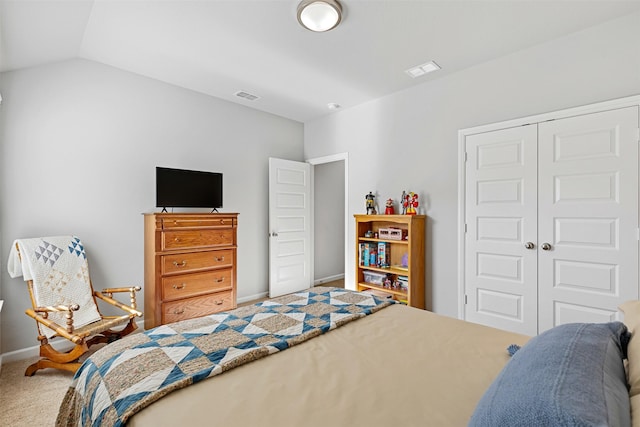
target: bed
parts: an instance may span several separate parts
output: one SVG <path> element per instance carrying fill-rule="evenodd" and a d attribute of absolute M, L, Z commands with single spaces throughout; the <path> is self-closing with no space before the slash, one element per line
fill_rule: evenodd
<path fill-rule="evenodd" d="M 398 304 L 366 294 L 342 289 L 317 287 L 301 292 L 230 311 L 231 327 L 236 329 L 233 322 L 266 312 L 297 313 L 316 310 L 321 304 L 328 313 L 317 313 L 317 318 L 333 319 L 315 330 L 307 325 L 285 345 L 266 340 L 268 350 L 253 358 L 236 350 L 237 357 L 214 373 L 196 374 L 189 384 L 165 382 L 150 398 L 140 381 L 142 369 L 149 361 L 135 359 L 130 352 L 158 344 L 139 341 L 158 329 L 127 337 L 98 351 L 83 364 L 62 403 L 56 425 L 127 425 L 136 427 L 162 425 L 260 426 L 409 426 L 528 425 L 527 416 L 538 417 L 539 413 L 521 414 L 520 402 L 507 402 L 519 392 L 529 397 L 538 374 L 530 370 L 531 380 L 509 374 L 507 367 L 552 359 L 553 345 L 560 345 L 565 349 L 558 356 L 558 366 L 574 365 L 566 347 L 568 342 L 577 354 L 597 354 L 581 347 L 585 329 L 563 330 L 545 341 L 543 335 L 533 338 L 455 319 Z M 616 321 L 600 332 L 604 344 L 599 365 L 613 365 L 611 370 L 580 365 L 579 378 L 593 378 L 597 404 L 601 399 L 609 425 L 627 425 L 634 398 L 628 388 L 624 367 L 619 371 L 628 346 L 630 353 L 633 346 L 625 326 Z M 583 396 L 575 391 L 562 371 L 567 396 L 541 388 L 540 395 L 549 405 L 547 396 L 555 396 L 550 404 L 558 406 L 556 400 L 586 406 Z M 209 316 L 165 326 L 183 331 L 206 330 L 202 322 L 211 320 Z M 120 370 L 110 383 L 105 383 L 107 366 L 118 364 Z M 118 395 L 128 394 L 135 398 L 127 408 L 118 407 Z M 578 425 L 571 411 L 559 415 L 572 422 L 557 425 Z M 95 401 L 110 395 L 113 408 Z M 339 310 L 326 306 L 330 300 L 338 301 Z M 619 398 L 621 374 L 625 398 Z M 628 312 L 637 312 L 640 307 L 628 306 Z M 579 405 L 576 416 L 583 417 L 583 409 Z M 617 386 L 616 402 L 610 396 Z M 588 328 L 586 336 L 596 336 Z M 549 371 L 542 362 L 541 372 Z M 357 299 L 368 300 L 359 306 Z"/>

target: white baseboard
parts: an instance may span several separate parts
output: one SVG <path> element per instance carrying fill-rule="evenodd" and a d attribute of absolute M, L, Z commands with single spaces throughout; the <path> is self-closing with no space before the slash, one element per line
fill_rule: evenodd
<path fill-rule="evenodd" d="M 40 345 L 34 346 L 9 352 L 0 354 L 0 367 L 3 362 L 8 363 L 39 356 Z M 67 351 L 73 349 L 73 344 L 69 341 L 62 338 L 58 338 L 56 339 L 50 340 L 50 344 L 58 351 Z M 136 321 L 137 329 L 133 333 L 144 331 L 144 319 L 142 318 Z"/>
<path fill-rule="evenodd" d="M 268 292 L 263 292 L 258 294 L 237 298 L 237 303 L 242 303 L 246 302 L 260 299 L 265 298 L 268 296 Z"/>
<path fill-rule="evenodd" d="M 39 350 L 40 346 L 34 346 L 5 353 L 2 354 L 2 358 L 4 363 L 8 363 L 34 357 L 39 355 Z M 58 345 L 54 342 L 50 343 L 59 351 L 66 351 L 74 346 L 64 346 Z"/>
<path fill-rule="evenodd" d="M 344 273 L 341 274 L 339 274 L 322 278 L 314 280 L 314 286 L 320 285 L 321 284 L 338 280 L 346 278 Z"/>

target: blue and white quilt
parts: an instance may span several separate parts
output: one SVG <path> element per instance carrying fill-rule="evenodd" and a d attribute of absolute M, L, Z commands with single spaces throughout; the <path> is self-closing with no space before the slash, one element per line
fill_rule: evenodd
<path fill-rule="evenodd" d="M 130 335 L 103 348 L 87 359 L 78 371 L 62 403 L 56 422 L 56 426 L 123 426 L 132 415 L 170 392 L 224 372 L 241 365 L 283 350 L 391 305 L 393 301 L 376 297 L 370 294 L 329 287 L 316 287 L 303 292 L 287 295 L 230 311 L 160 326 L 143 333 Z"/>

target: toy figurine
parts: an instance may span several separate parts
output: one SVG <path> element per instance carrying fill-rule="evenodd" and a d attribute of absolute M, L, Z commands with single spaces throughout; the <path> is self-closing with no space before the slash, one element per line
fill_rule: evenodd
<path fill-rule="evenodd" d="M 388 215 L 392 215 L 395 213 L 394 210 L 393 201 L 390 197 L 386 202 L 385 214 Z"/>
<path fill-rule="evenodd" d="M 391 274 L 387 274 L 384 280 L 383 281 L 383 287 L 388 288 L 392 288 L 393 286 L 393 277 Z"/>
<path fill-rule="evenodd" d="M 372 192 L 368 192 L 370 193 L 365 196 L 366 202 L 366 214 L 369 215 L 374 215 L 377 213 L 375 207 L 375 195 L 372 194 Z"/>
<path fill-rule="evenodd" d="M 406 197 L 406 214 L 409 215 L 416 215 L 417 213 L 417 208 L 419 205 L 418 199 L 418 195 L 414 192 L 410 192 Z"/>
<path fill-rule="evenodd" d="M 409 203 L 410 197 L 408 193 L 403 192 L 403 198 L 402 202 L 403 210 L 403 214 L 409 214 L 408 207 L 409 209 Z"/>
<path fill-rule="evenodd" d="M 417 215 L 417 208 L 419 205 L 418 199 L 418 195 L 413 192 L 409 192 L 409 194 L 405 194 L 403 191 L 404 198 L 402 203 L 403 205 L 403 214 L 410 215 Z"/>

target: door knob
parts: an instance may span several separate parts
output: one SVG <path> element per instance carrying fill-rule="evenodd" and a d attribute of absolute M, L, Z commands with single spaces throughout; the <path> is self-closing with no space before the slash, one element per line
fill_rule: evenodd
<path fill-rule="evenodd" d="M 273 237 L 277 237 L 278 235 L 278 233 L 274 232 L 273 232 L 269 234 Z"/>
<path fill-rule="evenodd" d="M 552 247 L 551 244 L 544 242 L 541 246 L 542 250 L 548 251 L 551 250 Z"/>
<path fill-rule="evenodd" d="M 534 249 L 535 246 L 533 242 L 526 242 L 524 245 L 526 249 Z"/>

